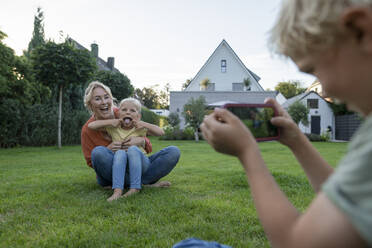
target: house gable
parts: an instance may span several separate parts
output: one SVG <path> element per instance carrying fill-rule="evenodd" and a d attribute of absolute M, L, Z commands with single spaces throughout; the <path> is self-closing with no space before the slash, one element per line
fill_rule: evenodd
<path fill-rule="evenodd" d="M 265 91 L 258 82 L 261 78 L 246 67 L 226 41 L 222 39 L 222 41 L 199 71 L 185 90 L 186 91 L 200 91 L 201 89 L 200 82 L 205 79 L 209 79 L 213 86 L 211 87 L 212 91 L 234 91 L 232 90 L 243 91 L 243 86 L 242 84 L 244 79 L 248 78 L 251 82 L 250 89 L 252 91 Z"/>

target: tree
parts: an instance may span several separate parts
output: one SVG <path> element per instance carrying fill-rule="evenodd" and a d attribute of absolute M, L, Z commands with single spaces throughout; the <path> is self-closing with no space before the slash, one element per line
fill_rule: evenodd
<path fill-rule="evenodd" d="M 169 124 L 173 127 L 175 127 L 180 124 L 180 120 L 179 116 L 176 112 L 172 112 L 172 114 L 171 112 L 167 118 Z"/>
<path fill-rule="evenodd" d="M 97 80 L 103 83 L 108 86 L 111 90 L 114 97 L 119 100 L 119 101 L 132 95 L 134 91 L 134 88 L 131 83 L 128 77 L 125 75 L 119 72 L 103 71 L 99 71 L 94 74 L 93 80 Z"/>
<path fill-rule="evenodd" d="M 165 84 L 164 88 L 158 92 L 158 104 L 157 108 L 160 109 L 169 109 L 169 102 L 170 88 L 170 84 L 168 83 L 166 84 Z"/>
<path fill-rule="evenodd" d="M 150 88 L 144 87 L 142 90 L 138 88 L 134 90 L 134 97 L 140 100 L 144 106 L 150 109 L 154 109 L 157 107 L 159 100 L 159 98 L 157 93 L 151 86 Z"/>
<path fill-rule="evenodd" d="M 190 84 L 193 79 L 191 78 L 189 79 L 187 79 L 185 83 L 182 85 L 182 90 L 181 88 L 182 91 L 186 89 Z"/>
<path fill-rule="evenodd" d="M 301 86 L 301 82 L 297 81 L 290 81 L 286 82 L 281 82 L 279 83 L 275 86 L 275 90 L 280 92 L 285 97 L 288 99 L 292 97 L 302 93 L 306 91 L 306 88 L 302 88 Z"/>
<path fill-rule="evenodd" d="M 348 110 L 347 105 L 345 103 L 341 103 L 333 102 L 334 103 L 329 103 L 329 105 L 331 108 L 335 116 L 341 115 L 345 115 L 352 114 L 355 112 Z"/>
<path fill-rule="evenodd" d="M 49 88 L 38 83 L 34 78 L 29 61 L 23 56 L 19 57 L 15 55 L 13 50 L 5 45 L 2 41 L 7 35 L 0 30 L 0 147 L 10 147 L 19 144 L 22 139 L 22 134 L 25 130 L 25 126 L 31 120 L 25 118 L 25 114 L 29 113 L 29 110 L 32 105 L 40 103 L 44 99 L 49 99 L 50 93 Z"/>
<path fill-rule="evenodd" d="M 308 118 L 309 110 L 306 106 L 299 101 L 297 101 L 295 102 L 289 106 L 288 111 L 289 115 L 291 116 L 293 120 L 297 125 L 301 122 L 303 125 L 308 126 L 309 122 Z"/>
<path fill-rule="evenodd" d="M 206 113 L 206 102 L 204 96 L 200 96 L 200 97 L 196 99 L 192 98 L 184 105 L 184 109 L 182 113 L 185 119 L 186 124 L 190 125 L 194 130 L 195 141 L 199 141 L 198 131 L 200 124 L 201 124 Z"/>
<path fill-rule="evenodd" d="M 34 17 L 34 24 L 33 35 L 28 45 L 28 49 L 26 53 L 25 53 L 28 57 L 31 52 L 34 49 L 44 44 L 45 44 L 44 28 L 44 24 L 43 23 L 44 17 L 43 12 L 39 6 L 37 9 L 37 13 Z"/>
<path fill-rule="evenodd" d="M 56 85 L 58 87 L 59 97 L 58 120 L 58 147 L 61 148 L 61 130 L 62 108 L 62 96 L 64 88 L 70 85 L 76 85 L 85 84 L 91 78 L 97 67 L 95 61 L 90 55 L 89 51 L 76 49 L 67 39 L 64 43 L 57 44 L 49 40 L 45 45 L 36 47 L 31 56 L 35 73 L 36 79 L 46 85 L 52 87 Z"/>

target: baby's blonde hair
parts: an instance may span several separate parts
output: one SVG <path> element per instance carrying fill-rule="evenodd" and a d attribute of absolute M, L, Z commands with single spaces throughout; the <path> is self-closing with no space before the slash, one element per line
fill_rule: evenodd
<path fill-rule="evenodd" d="M 92 81 L 88 86 L 85 91 L 84 98 L 84 105 L 89 112 L 90 113 L 92 114 L 92 108 L 90 102 L 93 96 L 93 90 L 99 87 L 105 90 L 109 95 L 112 101 L 113 99 L 113 97 L 110 88 L 102 83 L 98 81 Z"/>
<path fill-rule="evenodd" d="M 119 105 L 119 108 L 121 108 L 122 104 L 126 103 L 127 102 L 133 103 L 136 108 L 136 109 L 140 114 L 141 112 L 141 108 L 142 106 L 139 100 L 135 98 L 133 98 L 129 97 L 131 98 L 126 98 L 121 101 Z"/>
<path fill-rule="evenodd" d="M 289 57 L 293 59 L 300 58 L 309 53 L 315 51 L 320 51 L 336 44 L 343 34 L 338 23 L 341 15 L 344 10 L 349 7 L 372 7 L 372 0 L 283 0 L 282 6 L 276 23 L 270 32 L 269 45 L 272 51 Z"/>

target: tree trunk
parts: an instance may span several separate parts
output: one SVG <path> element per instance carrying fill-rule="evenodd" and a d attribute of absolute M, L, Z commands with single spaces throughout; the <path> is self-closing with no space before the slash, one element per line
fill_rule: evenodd
<path fill-rule="evenodd" d="M 62 111 L 62 97 L 63 87 L 61 84 L 59 91 L 59 104 L 58 121 L 58 148 L 61 148 L 61 127 Z"/>
<path fill-rule="evenodd" d="M 199 137 L 198 132 L 196 129 L 194 133 L 195 141 L 198 142 L 199 141 Z"/>

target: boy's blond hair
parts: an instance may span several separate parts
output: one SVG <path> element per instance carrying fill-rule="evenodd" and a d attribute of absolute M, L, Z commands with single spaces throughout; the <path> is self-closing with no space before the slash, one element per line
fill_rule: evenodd
<path fill-rule="evenodd" d="M 372 7 L 372 0 L 283 0 L 282 6 L 276 23 L 270 33 L 269 45 L 274 52 L 287 56 L 293 59 L 301 58 L 310 52 L 316 51 L 320 51 L 336 44 L 338 40 L 342 38 L 343 33 L 339 27 L 339 18 L 344 10 L 349 7 Z"/>
<path fill-rule="evenodd" d="M 126 103 L 127 102 L 133 103 L 136 108 L 137 112 L 141 113 L 141 108 L 142 106 L 139 100 L 135 98 L 126 98 L 122 100 L 119 105 L 119 108 L 121 108 L 122 104 Z"/>

